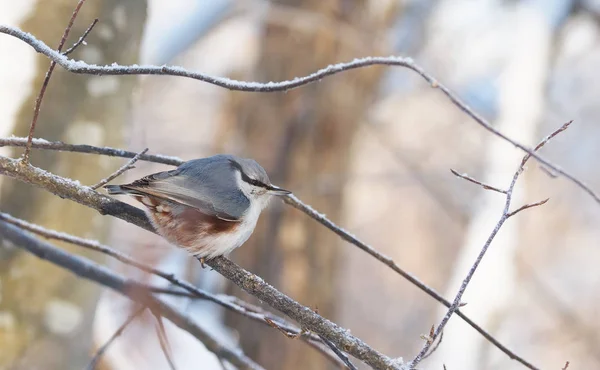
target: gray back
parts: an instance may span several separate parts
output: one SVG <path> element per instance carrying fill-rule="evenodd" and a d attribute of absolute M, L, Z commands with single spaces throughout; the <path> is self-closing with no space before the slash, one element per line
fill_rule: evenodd
<path fill-rule="evenodd" d="M 229 155 L 217 155 L 210 157 L 193 160 L 184 163 L 175 170 L 156 174 L 151 184 L 152 188 L 168 196 L 174 200 L 195 207 L 208 214 L 213 214 L 224 219 L 233 220 L 239 220 L 250 205 L 250 201 L 237 186 L 235 175 L 235 170 L 230 161 L 239 161 L 239 158 Z"/>

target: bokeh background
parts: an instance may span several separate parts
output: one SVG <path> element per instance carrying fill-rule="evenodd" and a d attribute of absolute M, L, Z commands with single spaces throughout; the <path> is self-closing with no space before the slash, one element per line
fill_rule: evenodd
<path fill-rule="evenodd" d="M 232 92 L 193 80 L 170 77 L 75 76 L 57 68 L 46 95 L 35 135 L 46 139 L 150 151 L 189 159 L 225 152 L 254 158 L 267 169 L 273 182 L 288 189 L 450 299 L 502 212 L 503 197 L 452 176 L 450 167 L 500 187 L 507 187 L 523 153 L 492 136 L 412 72 L 398 67 L 372 67 L 343 73 L 292 91 L 267 94 Z M 409 55 L 507 135 L 530 146 L 567 121 L 574 120 L 572 127 L 545 147 L 541 153 L 600 192 L 599 64 L 600 60 L 600 0 L 294 0 L 278 1 L 180 0 L 89 0 L 84 6 L 70 36 L 74 42 L 96 16 L 100 23 L 72 57 L 96 64 L 174 64 L 215 75 L 254 81 L 277 81 L 307 74 L 327 65 L 364 56 Z M 532 160 L 518 186 L 513 205 L 550 198 L 549 203 L 511 219 L 498 235 L 466 294 L 464 312 L 509 347 L 542 369 L 561 369 L 568 360 L 572 369 L 600 369 L 599 313 L 600 309 L 600 205 L 573 184 L 549 174 Z M 441 318 L 446 309 L 386 267 L 295 210 L 275 201 L 261 218 L 255 234 L 231 258 L 305 305 L 311 306 L 389 356 L 411 358 L 423 344 L 420 336 Z M 81 369 L 132 310 L 129 302 L 5 244 L 0 247 L 0 369 Z M 202 288 L 255 300 L 150 233 L 1 177 L 0 210 L 75 235 L 97 239 L 190 280 Z M 332 366 L 305 344 L 207 303 L 179 298 L 172 301 L 229 344 L 238 346 L 267 369 L 328 369 Z M 0 135 L 25 136 L 31 120 L 33 103 L 49 62 L 19 40 L 0 34 Z M 457 318 L 453 318 L 436 353 L 422 364 L 422 369 L 522 369 Z M 57 45 L 76 0 L 0 0 L 0 22 L 20 27 L 53 46 Z M 167 369 L 150 317 L 134 322 L 105 354 L 102 370 Z M 32 164 L 91 185 L 124 164 L 121 159 L 80 154 L 34 151 Z M 188 335 L 167 324 L 167 330 L 178 369 L 221 369 L 219 361 Z M 130 277 L 161 283 L 126 267 L 65 245 L 68 250 L 85 254 Z M 124 181 L 168 167 L 140 162 L 119 180 Z M 21 149 L 1 148 L 3 155 L 19 156 Z"/>

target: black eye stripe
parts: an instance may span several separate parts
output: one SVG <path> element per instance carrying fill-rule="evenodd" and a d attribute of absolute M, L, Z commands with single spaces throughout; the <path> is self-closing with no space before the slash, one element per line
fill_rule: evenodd
<path fill-rule="evenodd" d="M 257 180 L 251 178 L 243 172 L 242 168 L 240 164 L 232 160 L 230 160 L 232 167 L 237 169 L 240 173 L 243 181 L 255 186 L 260 187 L 267 188 L 268 186 Z"/>

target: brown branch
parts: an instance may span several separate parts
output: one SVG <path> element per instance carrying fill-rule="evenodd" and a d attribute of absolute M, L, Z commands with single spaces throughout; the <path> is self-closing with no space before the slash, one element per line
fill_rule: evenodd
<path fill-rule="evenodd" d="M 283 199 L 285 202 L 306 214 L 332 231 L 346 241 L 356 246 L 387 266 L 434 299 L 448 308 L 453 304 L 439 293 L 399 266 L 390 258 L 382 254 L 371 246 L 363 242 L 347 231 L 337 225 L 322 214 L 292 195 Z M 87 145 L 79 145 L 60 142 L 50 142 L 43 139 L 34 139 L 32 147 L 41 149 L 102 155 L 126 158 L 133 158 L 137 153 L 108 147 L 98 147 Z M 536 369 L 533 365 L 501 343 L 483 328 L 478 325 L 459 310 L 455 313 L 492 344 L 512 359 L 519 362 L 529 369 Z M 180 158 L 161 155 L 151 155 L 145 154 L 140 157 L 141 160 L 157 163 L 177 166 L 185 162 Z M 7 138 L 0 140 L 0 146 L 25 146 L 25 138 Z M 39 180 L 37 185 L 43 187 L 44 180 Z M 20 177 L 22 181 L 29 182 L 28 177 Z M 62 197 L 69 197 L 60 193 L 54 193 Z"/>
<path fill-rule="evenodd" d="M 35 130 L 44 95 L 57 62 L 52 60 L 44 78 L 42 86 L 36 98 L 33 116 L 28 135 L 28 139 L 22 159 L 24 164 L 28 164 L 31 150 L 31 143 Z M 61 39 L 56 51 L 61 56 L 61 52 L 64 45 L 80 9 L 86 0 L 79 0 L 74 10 L 67 26 L 64 31 Z"/>
<path fill-rule="evenodd" d="M 121 335 L 124 331 L 136 318 L 142 314 L 146 307 L 142 306 L 137 310 L 133 311 L 125 321 L 105 343 L 97 350 L 95 354 L 86 368 L 86 370 L 95 370 L 100 359 L 113 342 Z"/>
<path fill-rule="evenodd" d="M 109 176 L 103 179 L 99 182 L 91 187 L 91 189 L 95 190 L 105 185 L 116 178 L 121 175 L 125 172 L 133 168 L 135 163 L 140 159 L 140 157 L 148 151 L 148 148 L 146 148 L 140 152 L 136 155 L 129 161 L 112 174 Z"/>
<path fill-rule="evenodd" d="M 44 55 L 70 72 L 82 74 L 103 75 L 152 75 L 175 76 L 194 79 L 235 91 L 258 92 L 276 92 L 285 91 L 319 81 L 326 77 L 350 70 L 377 65 L 395 66 L 407 68 L 415 72 L 434 88 L 438 89 L 456 106 L 489 132 L 527 153 L 548 168 L 568 179 L 590 195 L 596 202 L 600 203 L 600 196 L 582 181 L 536 153 L 534 149 L 528 147 L 512 139 L 496 129 L 492 124 L 472 109 L 458 96 L 409 58 L 392 56 L 388 57 L 367 57 L 353 60 L 349 62 L 330 65 L 306 76 L 287 81 L 263 83 L 233 80 L 228 78 L 208 75 L 203 73 L 190 71 L 178 66 L 133 66 L 109 65 L 99 66 L 69 59 L 33 36 L 17 28 L 5 25 L 0 25 L 0 32 L 17 38 L 30 45 L 36 51 Z"/>
<path fill-rule="evenodd" d="M 487 184 L 482 183 L 482 182 L 471 177 L 464 173 L 462 174 L 459 173 L 453 169 L 449 170 L 456 176 L 463 179 L 478 185 L 482 187 L 486 190 L 490 190 L 505 194 L 508 192 L 505 190 L 503 190 Z"/>
<path fill-rule="evenodd" d="M 170 305 L 150 294 L 145 294 L 144 289 L 137 289 L 125 278 L 87 259 L 72 255 L 67 252 L 48 243 L 40 240 L 17 227 L 4 222 L 0 222 L 0 235 L 9 240 L 16 246 L 33 254 L 39 258 L 64 268 L 81 277 L 98 283 L 115 291 L 143 306 L 151 308 L 180 328 L 186 331 L 203 343 L 205 347 L 216 355 L 224 358 L 239 368 L 257 370 L 262 368 L 238 350 L 233 350 L 220 342 L 191 319 Z"/>
<path fill-rule="evenodd" d="M 63 51 L 63 55 L 67 56 L 77 49 L 81 44 L 85 44 L 85 39 L 89 34 L 92 30 L 99 20 L 96 18 L 86 30 L 78 40 L 78 41 L 74 43 L 71 47 L 64 52 Z"/>
<path fill-rule="evenodd" d="M 526 153 L 514 174 L 511 182 L 506 194 L 506 198 L 503 211 L 498 222 L 484 244 L 481 250 L 466 276 L 463 280 L 451 306 L 437 327 L 430 341 L 426 342 L 421 350 L 410 363 L 410 369 L 414 368 L 419 362 L 423 360 L 431 347 L 432 342 L 442 333 L 444 328 L 453 314 L 457 311 L 461 304 L 461 299 L 477 269 L 495 237 L 505 222 L 513 215 L 525 209 L 544 204 L 548 200 L 535 203 L 521 207 L 514 212 L 510 212 L 513 191 L 519 177 L 524 170 L 525 165 L 532 155 Z M 551 139 L 568 128 L 571 122 L 568 122 L 543 139 L 535 148 L 536 151 L 540 149 Z"/>
<path fill-rule="evenodd" d="M 324 318 L 309 308 L 298 303 L 291 298 L 277 290 L 259 277 L 243 269 L 231 261 L 223 257 L 217 257 L 205 263 L 237 285 L 243 290 L 280 311 L 301 324 L 305 328 L 332 342 L 337 347 L 343 351 L 352 355 L 375 369 L 393 369 L 398 368 L 400 364 L 370 347 L 364 342 L 336 324 Z"/>

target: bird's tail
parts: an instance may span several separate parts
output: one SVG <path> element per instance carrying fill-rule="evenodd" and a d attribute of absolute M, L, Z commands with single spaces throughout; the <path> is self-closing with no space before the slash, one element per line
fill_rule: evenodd
<path fill-rule="evenodd" d="M 126 194 L 130 192 L 128 190 L 123 188 L 119 185 L 107 185 L 103 187 L 109 192 L 107 193 L 112 195 L 119 194 Z"/>

